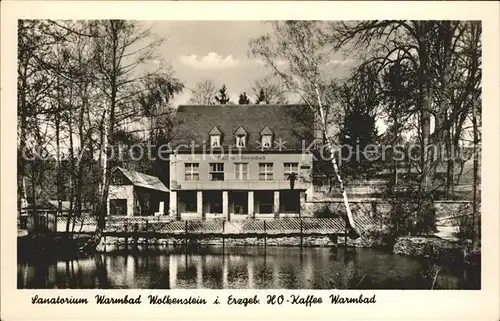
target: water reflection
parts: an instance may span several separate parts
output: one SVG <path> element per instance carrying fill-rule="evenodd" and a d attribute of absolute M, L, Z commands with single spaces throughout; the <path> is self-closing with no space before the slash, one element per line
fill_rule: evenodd
<path fill-rule="evenodd" d="M 73 258 L 57 258 L 18 263 L 18 288 L 88 288 L 183 289 L 207 288 L 214 289 L 228 288 L 237 289 L 278 289 L 282 288 L 319 289 L 337 288 L 342 289 L 429 289 L 434 282 L 434 288 L 441 289 L 480 288 L 480 272 L 462 268 L 452 269 L 435 265 L 430 262 L 391 254 L 371 249 L 359 249 L 346 253 L 344 249 L 328 248 L 274 248 L 250 247 L 225 248 L 209 247 L 193 249 L 167 247 L 157 248 L 153 251 L 117 252 Z M 435 269 L 439 269 L 438 277 L 434 281 Z"/>

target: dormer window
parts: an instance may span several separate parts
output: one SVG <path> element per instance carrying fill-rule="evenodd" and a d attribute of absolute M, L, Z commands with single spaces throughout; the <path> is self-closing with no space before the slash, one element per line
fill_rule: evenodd
<path fill-rule="evenodd" d="M 246 147 L 245 140 L 245 136 L 241 135 L 242 136 L 237 136 L 236 139 L 236 143 L 237 147 Z"/>
<path fill-rule="evenodd" d="M 273 133 L 267 126 L 262 130 L 261 135 L 261 144 L 262 148 L 271 148 L 272 146 L 272 141 Z"/>
<path fill-rule="evenodd" d="M 220 147 L 220 135 L 211 135 L 210 140 L 210 146 L 213 147 Z"/>
<path fill-rule="evenodd" d="M 210 147 L 212 148 L 221 146 L 221 134 L 220 130 L 216 127 L 215 127 L 209 132 L 210 140 Z"/>
<path fill-rule="evenodd" d="M 262 146 L 265 148 L 270 148 L 272 144 L 272 136 L 270 135 L 263 135 L 262 138 Z"/>
<path fill-rule="evenodd" d="M 236 145 L 238 148 L 242 148 L 246 147 L 247 133 L 244 129 L 243 127 L 239 127 L 235 133 L 236 137 Z"/>

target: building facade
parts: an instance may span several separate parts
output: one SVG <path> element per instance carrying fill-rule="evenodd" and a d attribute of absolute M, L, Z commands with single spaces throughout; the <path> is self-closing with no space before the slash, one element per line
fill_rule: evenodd
<path fill-rule="evenodd" d="M 222 217 L 229 220 L 236 219 L 267 217 L 300 216 L 306 199 L 313 194 L 312 178 L 313 158 L 308 150 L 312 141 L 312 122 L 308 122 L 308 109 L 300 105 L 212 105 L 210 106 L 179 106 L 176 117 L 176 125 L 170 158 L 170 215 L 182 218 L 207 218 Z"/>
<path fill-rule="evenodd" d="M 118 167 L 113 170 L 111 176 L 111 180 L 109 188 L 107 214 L 115 216 L 144 216 L 163 215 L 167 214 L 168 204 L 169 199 L 168 194 L 168 188 L 156 177 Z"/>

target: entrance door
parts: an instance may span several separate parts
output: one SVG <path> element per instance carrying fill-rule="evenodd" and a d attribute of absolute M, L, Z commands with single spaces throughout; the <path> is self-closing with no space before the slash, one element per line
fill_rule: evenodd
<path fill-rule="evenodd" d="M 256 205 L 258 209 L 258 213 L 263 214 L 270 214 L 274 212 L 274 192 L 272 191 L 255 191 L 254 198 L 255 196 Z"/>
<path fill-rule="evenodd" d="M 127 199 L 110 199 L 110 215 L 117 216 L 127 216 Z"/>
<path fill-rule="evenodd" d="M 230 199 L 229 201 L 233 203 L 234 214 L 239 215 L 244 215 L 248 214 L 248 197 L 247 192 L 230 192 Z"/>
<path fill-rule="evenodd" d="M 222 196 L 222 191 L 204 191 L 203 194 L 203 200 L 204 204 L 203 207 L 207 209 L 208 213 L 215 213 L 219 214 L 222 213 L 222 207 L 223 203 Z"/>
<path fill-rule="evenodd" d="M 300 213 L 300 191 L 292 190 L 294 191 L 287 190 L 283 190 L 281 191 L 280 192 L 280 212 L 285 213 L 292 213 L 296 214 Z"/>

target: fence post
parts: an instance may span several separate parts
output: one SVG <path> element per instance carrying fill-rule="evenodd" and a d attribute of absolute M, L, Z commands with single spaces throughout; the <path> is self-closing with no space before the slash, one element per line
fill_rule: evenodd
<path fill-rule="evenodd" d="M 138 243 L 138 223 L 135 223 L 134 226 L 134 232 L 135 236 L 134 237 L 135 247 L 137 247 Z"/>
<path fill-rule="evenodd" d="M 127 218 L 125 218 L 124 233 L 125 231 L 125 248 L 128 249 L 128 229 Z"/>
<path fill-rule="evenodd" d="M 300 219 L 300 245 L 301 249 L 303 245 L 303 221 L 304 220 Z"/>
<path fill-rule="evenodd" d="M 224 250 L 225 242 L 225 220 L 226 222 L 225 218 L 222 222 L 222 242 L 223 248 Z"/>
<path fill-rule="evenodd" d="M 264 245 L 266 248 L 267 244 L 267 237 L 266 226 L 266 222 L 264 219 Z"/>
<path fill-rule="evenodd" d="M 344 240 L 345 252 L 347 252 L 347 242 L 348 226 L 348 221 L 346 216 L 345 220 L 344 225 L 345 223 Z"/>
<path fill-rule="evenodd" d="M 149 241 L 149 224 L 148 219 L 146 219 L 145 226 L 145 242 L 146 249 L 147 249 Z"/>

